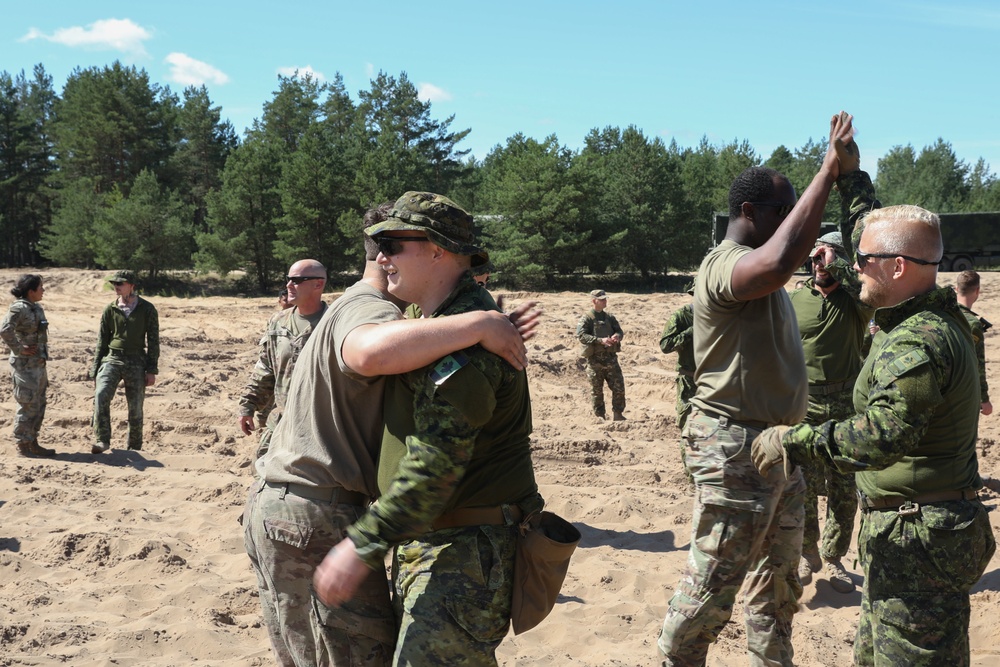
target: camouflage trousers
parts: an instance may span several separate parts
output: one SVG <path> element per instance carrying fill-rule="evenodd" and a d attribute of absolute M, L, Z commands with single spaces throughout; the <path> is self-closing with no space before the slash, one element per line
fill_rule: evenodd
<path fill-rule="evenodd" d="M 697 388 L 693 376 L 684 374 L 678 371 L 676 382 L 676 402 L 677 424 L 679 430 L 683 430 L 687 418 L 690 414 L 692 407 L 690 400 L 695 394 Z"/>
<path fill-rule="evenodd" d="M 979 500 L 945 502 L 921 506 L 918 514 L 901 517 L 896 510 L 863 511 L 859 532 L 859 552 L 864 574 L 861 611 L 855 644 L 855 665 L 891 667 L 969 666 L 970 662 L 969 630 L 970 614 L 970 589 L 981 577 L 995 550 L 995 540 L 986 510 Z"/>
<path fill-rule="evenodd" d="M 823 558 L 838 559 L 846 555 L 850 545 L 858 505 L 854 473 L 842 473 L 817 461 L 801 466 L 807 487 L 805 498 L 805 524 L 803 542 L 803 551 L 809 553 L 818 552 Z M 804 423 L 818 425 L 831 420 L 839 421 L 847 419 L 855 414 L 853 406 L 853 387 L 840 392 L 824 396 L 810 396 L 807 414 Z M 818 516 L 818 498 L 821 494 L 827 498 L 826 516 L 821 543 Z"/>
<path fill-rule="evenodd" d="M 602 416 L 606 414 L 605 407 L 604 386 L 606 382 L 612 394 L 612 409 L 616 412 L 622 412 L 626 407 L 624 378 L 616 356 L 604 356 L 600 357 L 596 355 L 587 359 L 586 373 L 591 386 L 592 398 L 592 406 L 595 414 Z"/>
<path fill-rule="evenodd" d="M 14 420 L 14 437 L 17 444 L 37 443 L 38 434 L 46 411 L 48 379 L 45 361 L 41 359 L 19 357 L 11 360 L 14 398 L 17 404 L 16 414 Z"/>
<path fill-rule="evenodd" d="M 456 665 L 466 667 L 497 666 L 495 650 L 507 634 L 510 624 L 516 533 L 516 526 L 474 526 L 436 531 L 397 546 L 394 560 L 395 605 L 401 620 L 394 662 L 395 666 L 412 665 L 450 667 Z"/>
<path fill-rule="evenodd" d="M 760 431 L 709 417 L 694 409 L 683 434 L 687 445 L 686 466 L 696 483 L 691 542 L 686 572 L 670 601 L 657 646 L 666 657 L 664 666 L 705 666 L 709 648 L 731 617 L 734 602 L 741 587 L 745 585 L 744 602 L 749 664 L 755 666 L 792 666 L 792 622 L 802 590 L 796 571 L 801 549 L 805 482 L 797 468 L 787 481 L 778 465 L 762 478 L 750 459 L 750 444 Z"/>
<path fill-rule="evenodd" d="M 390 597 L 388 578 L 384 571 L 371 571 L 353 598 L 338 608 L 327 607 L 312 594 L 313 573 L 330 549 L 346 537 L 346 529 L 362 515 L 366 508 L 347 504 L 333 504 L 286 493 L 284 489 L 265 486 L 259 479 L 251 485 L 243 517 L 245 547 L 257 578 L 263 616 L 277 663 L 283 667 L 325 666 L 350 667 L 389 665 L 396 636 L 396 622 Z"/>
<path fill-rule="evenodd" d="M 110 407 L 119 384 L 123 382 L 128 412 L 128 448 L 141 450 L 143 438 L 143 406 L 145 394 L 145 355 L 130 355 L 126 356 L 108 355 L 102 362 L 96 377 L 93 423 L 95 438 L 98 443 L 109 446 L 111 439 Z"/>

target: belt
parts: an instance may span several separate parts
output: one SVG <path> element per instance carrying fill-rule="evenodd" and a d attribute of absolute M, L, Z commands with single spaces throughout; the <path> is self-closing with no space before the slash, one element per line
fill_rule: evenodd
<path fill-rule="evenodd" d="M 852 380 L 820 385 L 810 385 L 808 393 L 812 396 L 823 396 L 840 392 L 849 388 L 853 388 L 854 384 L 854 380 Z"/>
<path fill-rule="evenodd" d="M 858 490 L 859 503 L 863 511 L 882 510 L 896 510 L 903 516 L 919 513 L 920 504 L 932 504 L 942 502 L 961 500 L 974 500 L 978 498 L 977 490 L 970 488 L 962 490 L 955 490 L 921 494 L 909 499 L 899 496 L 891 496 L 880 498 L 870 498 Z"/>
<path fill-rule="evenodd" d="M 371 499 L 367 494 L 351 491 L 338 487 L 317 487 L 294 483 L 284 483 L 264 482 L 261 487 L 280 490 L 282 498 L 285 494 L 320 501 L 332 504 L 343 504 L 363 507 L 368 505 Z"/>
<path fill-rule="evenodd" d="M 716 419 L 719 423 L 720 427 L 727 428 L 731 424 L 755 430 L 762 430 L 777 424 L 754 420 L 736 420 L 720 414 L 700 408 L 695 408 L 700 412 L 709 418 Z"/>
<path fill-rule="evenodd" d="M 514 525 L 522 519 L 523 513 L 517 505 L 505 505 L 490 507 L 460 508 L 444 513 L 432 522 L 431 527 L 434 531 L 452 528 L 483 525 Z"/>

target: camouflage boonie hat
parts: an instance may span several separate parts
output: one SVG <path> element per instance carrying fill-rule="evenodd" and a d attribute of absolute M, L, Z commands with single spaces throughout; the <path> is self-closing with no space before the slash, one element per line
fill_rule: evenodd
<path fill-rule="evenodd" d="M 815 245 L 817 247 L 821 245 L 826 245 L 834 247 L 837 251 L 845 251 L 845 249 L 842 236 L 840 231 L 833 231 L 817 238 Z"/>
<path fill-rule="evenodd" d="M 488 262 L 488 257 L 481 248 L 475 245 L 472 216 L 449 198 L 434 193 L 410 191 L 401 196 L 395 203 L 390 211 L 386 220 L 371 226 L 364 230 L 367 235 L 373 237 L 387 231 L 418 231 L 425 232 L 430 240 L 438 246 L 456 254 L 472 256 L 474 267 Z"/>
<path fill-rule="evenodd" d="M 605 290 L 599 289 L 594 290 L 590 292 L 590 297 L 597 299 L 605 299 L 607 298 Z"/>
<path fill-rule="evenodd" d="M 111 277 L 107 279 L 107 282 L 113 283 L 127 283 L 135 285 L 137 281 L 135 273 L 130 270 L 117 270 Z"/>

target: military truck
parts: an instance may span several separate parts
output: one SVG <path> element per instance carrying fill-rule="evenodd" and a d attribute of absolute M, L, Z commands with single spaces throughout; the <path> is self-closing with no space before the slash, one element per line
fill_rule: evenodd
<path fill-rule="evenodd" d="M 1000 265 L 1000 212 L 976 212 L 974 213 L 944 213 L 939 215 L 944 246 L 944 253 L 940 267 L 940 271 L 951 271 L 958 272 L 963 270 L 992 268 Z"/>

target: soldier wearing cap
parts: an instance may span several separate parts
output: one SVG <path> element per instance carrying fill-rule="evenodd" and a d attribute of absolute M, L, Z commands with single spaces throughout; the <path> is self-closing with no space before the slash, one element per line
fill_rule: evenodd
<path fill-rule="evenodd" d="M 136 277 L 132 270 L 118 270 L 108 280 L 114 287 L 117 299 L 106 306 L 102 314 L 90 377 L 95 380 L 95 394 L 93 424 L 95 436 L 92 453 L 99 454 L 109 449 L 111 436 L 110 405 L 119 384 L 124 383 L 128 412 L 128 450 L 142 450 L 143 406 L 146 386 L 153 386 L 157 374 L 160 349 L 158 316 L 155 306 L 135 293 Z"/>
<path fill-rule="evenodd" d="M 260 342 L 258 359 L 239 402 L 238 426 L 246 436 L 254 431 L 254 413 L 269 415 L 259 442 L 255 459 L 266 453 L 274 429 L 282 414 L 296 360 L 310 335 L 328 308 L 322 299 L 327 273 L 325 267 L 318 261 L 309 258 L 295 262 L 289 269 L 286 282 L 289 307 L 271 316 Z"/>
<path fill-rule="evenodd" d="M 801 337 L 809 383 L 809 404 L 804 423 L 820 424 L 831 419 L 842 420 L 853 414 L 853 387 L 862 365 L 862 352 L 868 322 L 875 310 L 859 301 L 860 284 L 848 261 L 849 255 L 839 230 L 820 236 L 811 255 L 812 274 L 803 287 L 790 295 Z M 806 480 L 805 519 L 802 554 L 798 569 L 800 581 L 805 585 L 824 565 L 831 586 L 836 592 L 849 593 L 855 591 L 855 585 L 841 562 L 850 545 L 857 508 L 856 491 L 853 472 L 843 473 L 823 465 L 803 464 L 802 470 Z M 821 545 L 818 517 L 818 495 L 827 496 L 827 510 Z M 842 197 L 850 197 L 852 193 L 845 188 L 841 190 Z M 864 194 L 873 200 L 874 196 L 870 189 Z"/>
<path fill-rule="evenodd" d="M 626 406 L 624 378 L 616 355 L 620 350 L 623 332 L 616 318 L 605 310 L 607 303 L 607 296 L 604 290 L 596 289 L 590 292 L 592 309 L 581 317 L 576 327 L 576 336 L 582 346 L 581 353 L 587 363 L 586 373 L 590 382 L 592 397 L 592 405 L 595 416 L 601 419 L 606 419 L 604 384 L 608 384 L 612 394 L 613 421 L 624 420 L 623 412 Z"/>
<path fill-rule="evenodd" d="M 395 545 L 394 572 L 395 600 L 400 626 L 393 664 L 496 665 L 495 650 L 510 628 L 514 551 L 520 519 L 542 507 L 530 457 L 531 410 L 526 374 L 476 345 L 451 354 L 423 368 L 387 379 L 384 411 L 385 423 L 378 472 L 379 498 L 347 532 L 349 537 L 328 554 L 313 580 L 318 597 L 328 605 L 339 606 L 352 597 L 355 580 L 372 571 L 383 572 L 385 555 Z M 387 220 L 365 230 L 379 245 L 378 262 L 387 275 L 389 293 L 399 300 L 416 303 L 425 319 L 495 309 L 487 291 L 474 281 L 469 270 L 479 249 L 474 242 L 472 216 L 445 196 L 410 191 L 397 200 Z"/>

